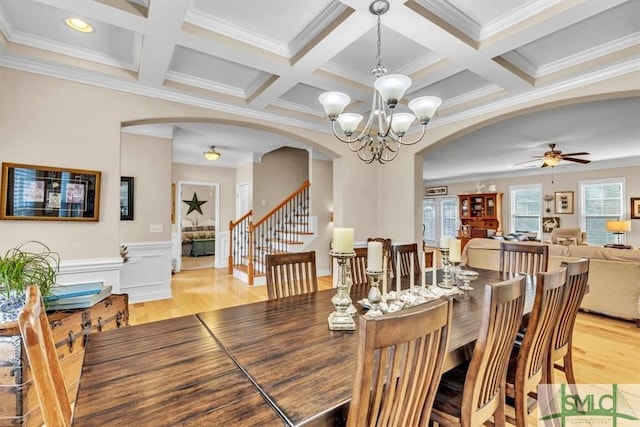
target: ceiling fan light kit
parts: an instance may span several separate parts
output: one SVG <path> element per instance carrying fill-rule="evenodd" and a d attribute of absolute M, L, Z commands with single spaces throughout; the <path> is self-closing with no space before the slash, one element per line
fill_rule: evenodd
<path fill-rule="evenodd" d="M 216 150 L 215 146 L 211 145 L 208 150 L 203 152 L 204 156 L 207 160 L 213 161 L 217 160 L 221 157 L 221 153 Z"/>
<path fill-rule="evenodd" d="M 442 102 L 440 98 L 433 96 L 423 96 L 409 102 L 408 107 L 414 113 L 395 113 L 395 109 L 412 82 L 409 77 L 398 74 L 387 74 L 387 70 L 382 66 L 381 47 L 381 15 L 389 10 L 388 0 L 376 0 L 369 4 L 369 11 L 377 17 L 377 65 L 370 72 L 375 79 L 372 102 L 368 120 L 361 131 L 356 137 L 354 134 L 363 118 L 360 114 L 342 112 L 351 102 L 351 98 L 342 92 L 327 92 L 320 95 L 319 100 L 332 123 L 332 130 L 335 137 L 348 145 L 351 150 L 356 153 L 360 159 L 367 163 L 376 161 L 383 164 L 396 158 L 400 145 L 412 145 L 421 140 L 425 133 L 427 125 Z M 414 140 L 409 142 L 401 140 L 416 118 L 422 126 L 422 133 Z M 336 121 L 340 128 L 346 138 L 339 135 L 336 129 Z"/>

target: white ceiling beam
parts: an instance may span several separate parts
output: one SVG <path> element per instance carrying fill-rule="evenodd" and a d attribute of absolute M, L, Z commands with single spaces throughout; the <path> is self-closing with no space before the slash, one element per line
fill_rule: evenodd
<path fill-rule="evenodd" d="M 141 57 L 138 76 L 141 83 L 154 86 L 162 86 L 170 66 L 171 60 L 176 44 L 176 40 L 190 4 L 189 2 L 151 2 L 149 12 L 149 29 L 145 35 L 143 42 L 143 49 Z"/>

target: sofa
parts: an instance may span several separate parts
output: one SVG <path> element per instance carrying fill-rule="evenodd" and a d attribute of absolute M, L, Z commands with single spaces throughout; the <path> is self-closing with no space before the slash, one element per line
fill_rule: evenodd
<path fill-rule="evenodd" d="M 549 256 L 548 269 L 557 268 L 564 261 L 573 261 L 583 258 L 590 258 L 589 291 L 584 297 L 581 306 L 582 310 L 598 313 L 621 319 L 636 321 L 636 326 L 640 327 L 640 250 L 632 250 L 608 248 L 585 245 L 572 245 L 568 246 L 535 242 L 522 242 L 522 244 L 535 245 L 547 244 L 549 248 Z M 490 269 L 498 269 L 501 241 L 487 238 L 474 238 L 469 241 L 462 252 L 462 263 L 471 267 Z"/>

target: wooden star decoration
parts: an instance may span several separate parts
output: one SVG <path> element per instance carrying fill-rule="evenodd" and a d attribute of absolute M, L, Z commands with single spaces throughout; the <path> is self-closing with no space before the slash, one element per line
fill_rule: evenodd
<path fill-rule="evenodd" d="M 202 212 L 201 205 L 205 204 L 208 201 L 199 201 L 196 194 L 195 191 L 191 200 L 183 200 L 183 202 L 187 204 L 189 208 L 186 214 L 187 215 L 194 211 L 196 211 L 202 215 Z"/>

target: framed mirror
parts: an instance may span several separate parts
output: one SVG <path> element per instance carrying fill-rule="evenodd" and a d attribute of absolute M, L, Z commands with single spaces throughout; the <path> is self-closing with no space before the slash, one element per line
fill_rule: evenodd
<path fill-rule="evenodd" d="M 71 221 L 99 221 L 100 184 L 101 172 L 95 171 L 10 163 L 2 163 L 2 174 L 0 206 L 0 219 L 7 220 L 48 220 Z"/>

